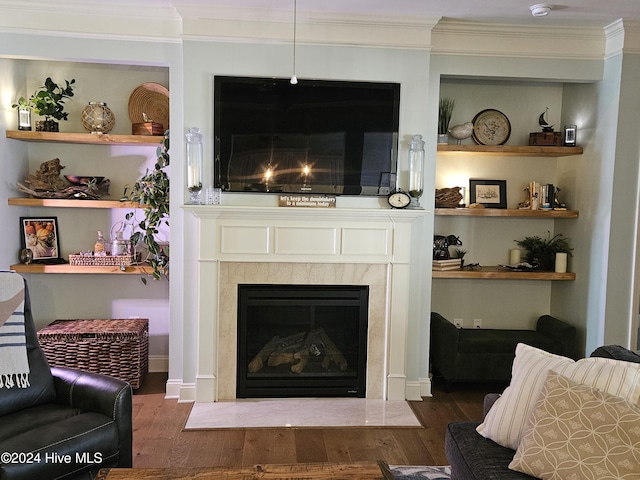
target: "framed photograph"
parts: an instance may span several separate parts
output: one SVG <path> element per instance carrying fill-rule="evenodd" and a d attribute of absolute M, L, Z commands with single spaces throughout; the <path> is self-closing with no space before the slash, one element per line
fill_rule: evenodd
<path fill-rule="evenodd" d="M 477 203 L 482 205 L 487 208 L 499 208 L 506 209 L 507 207 L 506 188 L 506 180 L 496 180 L 470 179 L 469 198 L 470 203 Z"/>
<path fill-rule="evenodd" d="M 32 251 L 34 263 L 56 263 L 60 258 L 59 235 L 57 217 L 20 217 L 21 244 L 23 249 L 27 248 Z"/>

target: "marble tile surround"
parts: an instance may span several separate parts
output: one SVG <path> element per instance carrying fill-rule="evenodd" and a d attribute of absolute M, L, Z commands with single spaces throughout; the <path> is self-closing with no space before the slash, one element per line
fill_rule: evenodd
<path fill-rule="evenodd" d="M 389 265 L 379 264 L 339 264 L 303 263 L 221 262 L 219 269 L 219 319 L 217 344 L 220 349 L 217 360 L 218 382 L 218 401 L 236 400 L 237 316 L 237 284 L 303 284 L 336 285 L 369 285 L 369 295 L 366 399 L 384 399 L 386 389 L 387 309 Z"/>

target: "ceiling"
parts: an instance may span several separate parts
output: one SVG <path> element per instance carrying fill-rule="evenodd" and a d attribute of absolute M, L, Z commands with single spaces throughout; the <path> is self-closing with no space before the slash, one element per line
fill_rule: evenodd
<path fill-rule="evenodd" d="M 549 15 L 544 17 L 533 17 L 529 6 L 544 2 L 540 0 L 296 0 L 299 12 L 309 11 L 353 14 L 434 17 L 441 17 L 446 19 L 490 23 L 525 24 L 531 25 L 604 27 L 620 19 L 640 21 L 640 0 L 564 0 L 560 3 L 546 2 L 552 9 Z M 180 6 L 210 8 L 214 7 L 245 8 L 268 10 L 293 10 L 294 0 L 125 0 L 113 0 L 108 3 L 134 4 L 163 7 Z M 92 2 L 103 3 L 103 0 L 83 0 L 82 3 Z"/>

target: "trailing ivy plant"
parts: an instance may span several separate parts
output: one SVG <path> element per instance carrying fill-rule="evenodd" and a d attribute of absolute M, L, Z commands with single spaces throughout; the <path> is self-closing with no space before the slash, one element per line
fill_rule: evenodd
<path fill-rule="evenodd" d="M 131 245 L 145 244 L 149 254 L 145 260 L 152 267 L 152 277 L 156 280 L 160 280 L 163 276 L 168 277 L 169 267 L 169 254 L 163 250 L 156 237 L 162 224 L 169 226 L 169 178 L 165 169 L 170 165 L 169 144 L 169 129 L 164 134 L 163 140 L 156 150 L 157 159 L 152 171 L 147 169 L 146 173 L 131 187 L 126 184 L 123 197 L 119 201 L 131 201 L 136 202 L 141 206 L 145 217 L 136 224 L 136 212 L 131 212 L 126 215 L 126 219 L 134 223 L 134 231 L 130 238 Z M 146 278 L 142 277 L 143 284 L 147 283 Z"/>

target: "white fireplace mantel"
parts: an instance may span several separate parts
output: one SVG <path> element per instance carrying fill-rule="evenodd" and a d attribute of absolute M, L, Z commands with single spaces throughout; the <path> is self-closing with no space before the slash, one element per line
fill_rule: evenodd
<path fill-rule="evenodd" d="M 198 343 L 195 398 L 199 403 L 235 399 L 235 325 L 233 303 L 228 300 L 234 293 L 221 276 L 234 276 L 243 264 L 252 266 L 251 278 L 264 283 L 276 278 L 275 282 L 332 283 L 343 281 L 344 267 L 340 278 L 322 268 L 328 267 L 331 272 L 338 266 L 356 265 L 352 270 L 361 270 L 370 266 L 382 267 L 382 284 L 380 298 L 372 302 L 380 319 L 378 327 L 374 322 L 368 342 L 368 359 L 367 398 L 384 398 L 390 400 L 417 399 L 407 392 L 407 359 L 406 350 L 409 313 L 410 269 L 412 225 L 429 212 L 421 210 L 227 206 L 219 205 L 185 205 L 185 209 L 192 212 L 198 220 L 198 290 L 197 333 Z M 233 265 L 232 269 L 222 269 L 222 265 Z M 300 271 L 311 272 L 301 277 Z"/>

